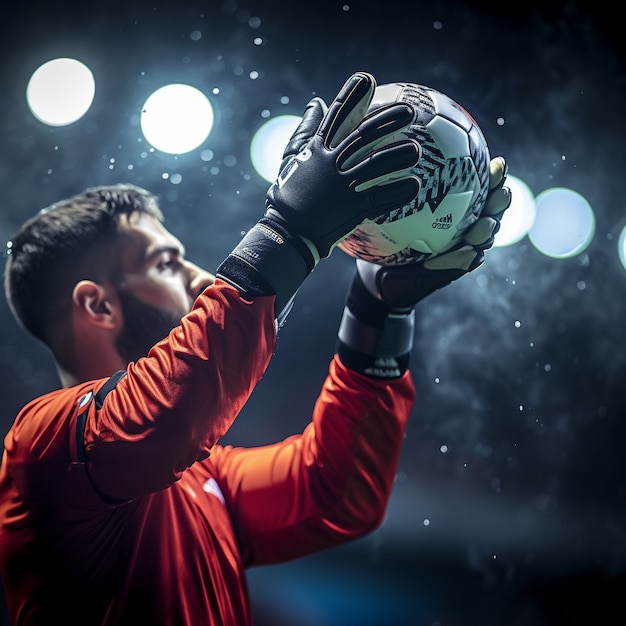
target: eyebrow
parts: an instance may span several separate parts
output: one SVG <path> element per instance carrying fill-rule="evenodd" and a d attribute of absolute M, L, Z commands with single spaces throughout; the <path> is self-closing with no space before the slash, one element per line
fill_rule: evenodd
<path fill-rule="evenodd" d="M 146 259 L 150 260 L 164 253 L 171 253 L 181 257 L 185 257 L 185 250 L 184 246 L 180 245 L 159 245 L 148 252 Z"/>

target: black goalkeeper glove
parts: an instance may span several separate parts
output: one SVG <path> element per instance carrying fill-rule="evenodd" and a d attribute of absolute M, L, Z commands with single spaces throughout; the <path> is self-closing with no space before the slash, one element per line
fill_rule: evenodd
<path fill-rule="evenodd" d="M 492 247 L 503 214 L 510 204 L 511 198 L 509 189 L 505 185 L 507 167 L 504 157 L 495 157 L 490 164 L 490 191 L 480 216 L 455 248 L 422 262 L 396 266 L 383 266 L 360 260 L 356 261 L 357 270 L 350 286 L 338 336 L 338 355 L 348 367 L 377 378 L 395 378 L 406 372 L 413 344 L 414 308 L 417 303 L 432 293 L 480 267 L 485 262 L 485 252 Z"/>
<path fill-rule="evenodd" d="M 405 139 L 379 146 L 413 122 L 413 108 L 405 104 L 393 104 L 367 113 L 376 85 L 375 78 L 361 71 L 348 79 L 328 109 L 320 99 L 312 99 L 286 148 L 278 177 L 268 190 L 265 214 L 218 267 L 217 276 L 231 283 L 249 297 L 276 294 L 279 322 L 284 320 L 296 291 L 321 258 L 327 257 L 335 245 L 365 219 L 385 213 L 414 199 L 419 191 L 419 183 L 411 171 L 420 158 L 420 146 L 412 140 Z"/>

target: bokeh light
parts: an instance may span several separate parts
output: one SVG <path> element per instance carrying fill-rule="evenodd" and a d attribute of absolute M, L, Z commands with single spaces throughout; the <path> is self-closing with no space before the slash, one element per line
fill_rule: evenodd
<path fill-rule="evenodd" d="M 618 242 L 618 255 L 623 267 L 626 269 L 626 226 L 624 226 L 621 231 Z"/>
<path fill-rule="evenodd" d="M 529 232 L 529 238 L 535 247 L 544 254 L 553 258 L 566 258 L 575 256 L 584 251 L 592 240 L 595 233 L 595 218 L 592 208 L 584 197 L 573 190 L 559 187 L 547 189 L 538 195 L 535 202 L 536 214 L 533 225 Z"/>
<path fill-rule="evenodd" d="M 511 245 L 518 242 L 528 233 L 534 222 L 536 213 L 534 194 L 526 183 L 519 178 L 509 174 L 506 180 L 506 184 L 509 188 L 511 192 L 511 204 L 502 217 L 500 228 L 494 239 L 494 246 L 499 247 Z"/>
<path fill-rule="evenodd" d="M 214 125 L 214 111 L 211 103 L 204 93 L 192 86 L 184 84 L 169 84 L 158 89 L 149 96 L 141 111 L 141 129 L 147 141 L 157 150 L 171 154 L 182 154 L 192 151 L 201 145 L 208 137 Z"/>
<path fill-rule="evenodd" d="M 277 177 L 284 150 L 291 136 L 301 121 L 301 117 L 294 115 L 281 115 L 271 119 L 263 124 L 256 132 L 251 143 L 250 155 L 253 166 L 259 175 L 268 182 L 273 182 Z"/>
<path fill-rule="evenodd" d="M 27 103 L 33 115 L 42 122 L 51 126 L 63 126 L 71 124 L 83 117 L 91 106 L 95 95 L 95 82 L 94 77 L 90 69 L 80 61 L 70 58 L 58 58 L 49 61 L 40 66 L 32 75 L 27 85 L 26 94 Z"/>

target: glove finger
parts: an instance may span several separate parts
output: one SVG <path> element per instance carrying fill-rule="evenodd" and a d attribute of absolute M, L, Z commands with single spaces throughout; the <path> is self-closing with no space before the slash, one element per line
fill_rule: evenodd
<path fill-rule="evenodd" d="M 504 186 L 508 171 L 508 166 L 503 156 L 498 156 L 490 160 L 490 169 L 489 192 L 484 206 L 482 212 L 483 215 L 493 216 L 499 219 L 507 208 L 510 206 L 511 200 L 510 188 Z"/>
<path fill-rule="evenodd" d="M 424 267 L 429 270 L 438 271 L 458 270 L 463 273 L 471 272 L 484 263 L 484 252 L 480 249 L 476 249 L 470 246 L 465 246 L 446 253 L 444 253 L 428 259 L 423 263 Z"/>
<path fill-rule="evenodd" d="M 412 140 L 405 140 L 382 148 L 372 153 L 364 160 L 349 170 L 350 175 L 354 178 L 355 190 L 361 191 L 398 178 L 413 177 L 411 170 L 419 161 L 421 150 L 419 144 Z"/>
<path fill-rule="evenodd" d="M 322 120 L 328 109 L 326 104 L 321 98 L 317 97 L 311 100 L 307 105 L 303 113 L 301 121 L 292 135 L 283 153 L 283 159 L 293 156 L 299 153 L 304 146 L 316 132 Z"/>
<path fill-rule="evenodd" d="M 489 189 L 493 190 L 502 186 L 506 178 L 508 171 L 508 166 L 503 156 L 497 156 L 490 160 L 490 172 Z"/>
<path fill-rule="evenodd" d="M 509 187 L 503 187 L 492 190 L 488 195 L 483 209 L 481 213 L 482 215 L 491 216 L 499 219 L 507 208 L 508 209 L 511 203 L 511 193 Z"/>
<path fill-rule="evenodd" d="M 371 102 L 377 82 L 371 74 L 364 72 L 357 72 L 347 80 L 329 107 L 327 112 L 319 127 L 318 133 L 323 139 L 324 145 L 328 148 L 335 148 L 349 133 L 353 131 L 365 116 Z"/>
<path fill-rule="evenodd" d="M 363 192 L 368 194 L 369 204 L 372 208 L 363 216 L 363 219 L 377 217 L 407 204 L 414 200 L 419 192 L 420 188 L 419 180 L 412 176 L 408 175 L 403 178 L 395 179 L 388 179 L 388 181 Z"/>
<path fill-rule="evenodd" d="M 479 248 L 486 249 L 493 245 L 494 238 L 500 227 L 500 221 L 490 216 L 483 216 L 477 220 L 473 226 L 465 233 L 464 241 L 471 246 Z"/>
<path fill-rule="evenodd" d="M 345 139 L 346 146 L 337 160 L 338 166 L 345 171 L 364 159 L 366 155 L 370 154 L 382 143 L 391 139 L 395 134 L 404 129 L 414 120 L 414 109 L 408 105 L 403 103 L 389 105 L 376 110 L 365 118 L 359 125 L 356 130 Z"/>

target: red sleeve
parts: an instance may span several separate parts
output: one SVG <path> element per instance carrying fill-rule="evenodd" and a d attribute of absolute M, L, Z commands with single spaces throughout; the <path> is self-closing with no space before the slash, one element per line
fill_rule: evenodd
<path fill-rule="evenodd" d="M 108 395 L 101 410 L 90 412 L 85 431 L 86 460 L 90 476 L 100 491 L 111 498 L 124 499 L 165 488 L 179 478 L 182 471 L 197 460 L 206 458 L 216 441 L 228 430 L 268 365 L 275 345 L 274 297 L 259 298 L 252 301 L 244 301 L 236 289 L 219 280 L 197 299 L 193 309 L 170 335 L 151 350 L 148 356 L 129 366 L 127 374 Z"/>
<path fill-rule="evenodd" d="M 414 403 L 414 387 L 409 373 L 400 379 L 386 382 L 371 379 L 349 370 L 335 356 L 314 410 L 313 419 L 304 432 L 279 443 L 252 449 L 217 447 L 210 460 L 236 523 L 245 563 L 249 565 L 278 562 L 302 556 L 353 539 L 373 530 L 382 522 L 393 484 L 405 429 Z"/>

